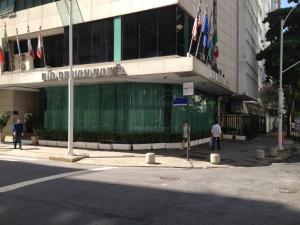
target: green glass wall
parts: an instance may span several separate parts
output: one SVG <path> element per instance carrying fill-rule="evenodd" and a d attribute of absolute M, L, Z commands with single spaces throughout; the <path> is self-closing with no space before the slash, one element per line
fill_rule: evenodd
<path fill-rule="evenodd" d="M 191 122 L 192 132 L 200 132 L 209 130 L 213 121 L 215 104 L 213 98 L 207 96 L 201 95 L 194 96 L 194 105 L 188 108 L 188 112 L 186 107 L 172 107 L 172 98 L 177 98 L 182 96 L 182 85 L 153 84 L 131 83 L 113 84 L 89 85 L 75 86 L 74 95 L 74 130 L 80 132 L 94 132 L 117 133 L 159 133 L 164 132 L 181 133 L 182 122 L 187 119 Z M 42 100 L 44 107 L 44 128 L 47 130 L 67 130 L 67 87 L 50 87 L 45 89 L 44 99 Z"/>

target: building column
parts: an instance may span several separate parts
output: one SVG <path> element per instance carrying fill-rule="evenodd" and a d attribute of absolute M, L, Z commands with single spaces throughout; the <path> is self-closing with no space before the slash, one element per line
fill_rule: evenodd
<path fill-rule="evenodd" d="M 121 52 L 122 36 L 121 21 L 121 17 L 117 17 L 115 18 L 114 19 L 114 61 L 117 62 L 121 61 Z"/>

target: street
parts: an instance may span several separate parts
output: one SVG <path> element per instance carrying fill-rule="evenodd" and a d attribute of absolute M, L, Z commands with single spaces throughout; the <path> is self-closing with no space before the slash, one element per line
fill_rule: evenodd
<path fill-rule="evenodd" d="M 198 224 L 221 225 L 247 224 L 300 225 L 300 169 L 299 162 L 281 163 L 274 163 L 270 166 L 199 169 L 145 168 L 117 167 L 103 167 L 80 164 L 73 164 L 26 158 L 0 156 L 0 225 L 64 225 L 68 224 L 77 225 L 186 225 Z"/>

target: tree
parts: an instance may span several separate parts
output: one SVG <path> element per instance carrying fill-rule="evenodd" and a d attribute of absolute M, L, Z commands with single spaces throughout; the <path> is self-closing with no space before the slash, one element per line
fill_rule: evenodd
<path fill-rule="evenodd" d="M 280 43 L 280 27 L 281 19 L 284 19 L 292 8 L 283 8 L 269 13 L 263 22 L 269 24 L 269 29 L 266 34 L 265 41 L 270 45 L 256 55 L 258 61 L 264 60 L 264 64 L 267 77 L 266 82 L 272 82 L 274 86 L 278 85 L 279 79 Z M 300 24 L 299 20 L 300 16 L 300 7 L 298 6 L 289 17 L 285 24 L 284 31 L 284 40 L 283 71 L 287 68 L 300 60 Z M 290 121 L 293 113 L 295 100 L 299 99 L 300 87 L 300 64 L 297 65 L 283 74 L 283 86 L 285 93 L 285 106 L 287 113 L 287 121 Z M 288 127 L 288 136 L 290 133 L 290 123 L 287 123 Z M 289 2 L 299 3 L 299 0 L 290 0 Z"/>
<path fill-rule="evenodd" d="M 264 107 L 265 111 L 266 112 L 270 114 L 274 115 L 275 108 L 276 110 L 278 106 L 278 88 L 274 86 L 270 85 L 265 85 L 259 92 L 259 98 L 261 102 L 261 103 Z"/>

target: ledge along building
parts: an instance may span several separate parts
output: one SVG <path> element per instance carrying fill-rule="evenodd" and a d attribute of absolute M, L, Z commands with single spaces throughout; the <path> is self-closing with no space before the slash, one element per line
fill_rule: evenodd
<path fill-rule="evenodd" d="M 181 133 L 183 120 L 190 120 L 192 132 L 201 135 L 208 135 L 214 119 L 227 110 L 229 97 L 237 92 L 238 62 L 238 0 L 202 0 L 199 12 L 199 0 L 121 0 L 115 1 L 91 0 L 73 0 L 74 8 L 73 40 L 74 44 L 74 106 L 74 133 L 83 132 L 109 134 L 133 134 L 164 133 L 177 134 Z M 6 0 L 1 6 L 0 36 L 2 37 L 2 58 L 0 80 L 0 111 L 11 115 L 9 124 L 18 116 L 23 118 L 25 113 L 32 113 L 39 121 L 40 127 L 47 131 L 67 131 L 68 113 L 67 81 L 69 75 L 69 1 L 36 0 L 32 1 L 16 0 Z M 183 98 L 183 84 L 187 82 L 192 82 L 194 87 L 194 95 L 189 97 L 190 107 L 176 107 L 173 103 Z M 196 14 L 197 28 L 194 30 Z M 10 124 L 5 131 L 10 132 Z M 199 50 L 195 55 L 199 41 Z"/>

